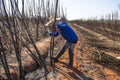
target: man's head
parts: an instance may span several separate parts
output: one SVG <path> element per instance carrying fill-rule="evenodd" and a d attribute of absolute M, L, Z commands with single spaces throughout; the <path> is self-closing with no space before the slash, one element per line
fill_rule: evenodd
<path fill-rule="evenodd" d="M 48 29 L 49 28 L 50 31 L 53 31 L 51 29 L 53 28 L 54 18 L 52 15 L 49 19 L 49 23 L 48 21 L 45 25 Z M 60 18 L 56 18 L 56 24 L 60 21 L 65 21 L 65 18 L 59 17 Z"/>
<path fill-rule="evenodd" d="M 64 17 L 60 17 L 56 18 L 57 23 L 59 21 L 66 21 L 66 18 Z M 54 16 L 50 16 L 49 21 L 52 21 L 50 20 L 54 21 Z"/>
<path fill-rule="evenodd" d="M 58 17 L 60 18 L 56 18 L 56 21 L 66 21 L 66 18 L 62 17 Z"/>
<path fill-rule="evenodd" d="M 54 22 L 54 17 L 52 15 L 49 19 L 49 23 L 48 21 L 45 26 L 48 27 L 52 26 L 52 25 Z M 56 18 L 56 22 L 63 21 L 65 20 L 65 18 L 59 17 L 60 18 Z"/>

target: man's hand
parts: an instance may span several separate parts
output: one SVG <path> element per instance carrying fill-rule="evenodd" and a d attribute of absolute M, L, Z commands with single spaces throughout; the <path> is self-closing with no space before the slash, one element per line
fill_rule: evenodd
<path fill-rule="evenodd" d="M 54 33 L 51 32 L 47 33 L 51 36 L 54 36 Z"/>
<path fill-rule="evenodd" d="M 57 37 L 59 35 L 58 32 L 49 32 L 48 34 L 53 37 Z"/>

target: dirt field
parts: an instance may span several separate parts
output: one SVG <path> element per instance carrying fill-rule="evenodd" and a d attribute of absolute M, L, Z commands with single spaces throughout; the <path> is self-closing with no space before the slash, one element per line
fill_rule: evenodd
<path fill-rule="evenodd" d="M 95 41 L 91 41 L 91 39 L 95 38 L 95 36 L 91 35 L 85 31 L 80 29 L 74 25 L 72 24 L 71 24 L 78 35 L 79 36 L 79 40 L 76 45 L 74 52 L 74 67 L 71 69 L 67 67 L 68 60 L 68 51 L 66 51 L 64 55 L 59 59 L 59 62 L 55 63 L 55 69 L 53 74 L 52 72 L 47 75 L 48 80 L 120 80 L 120 58 L 119 60 L 120 54 L 117 52 L 112 51 L 109 49 L 100 48 L 94 45 L 90 45 Z M 27 74 L 26 75 L 26 80 L 45 80 L 45 77 L 41 77 L 41 76 L 43 73 L 41 72 L 45 72 L 41 69 L 36 67 L 36 70 L 33 71 Z M 57 53 L 57 52 L 63 44 L 64 41 L 62 39 L 55 47 L 55 52 L 53 53 Z M 34 65 L 33 63 L 32 65 Z M 0 73 L 1 75 L 1 71 Z"/>
<path fill-rule="evenodd" d="M 92 43 L 93 42 L 88 39 L 92 38 L 93 40 L 94 36 L 92 35 L 91 35 L 85 31 L 80 29 L 72 24 L 73 27 L 77 33 L 79 37 L 79 40 L 77 44 L 76 45 L 74 52 L 75 53 L 74 60 L 74 67 L 71 69 L 67 67 L 68 60 L 68 51 L 66 51 L 64 55 L 59 59 L 59 62 L 55 63 L 55 68 L 54 73 L 48 73 L 50 74 L 46 77 L 49 78 L 51 80 L 120 80 L 120 66 L 119 62 L 120 62 L 119 58 L 120 54 L 116 52 L 111 51 L 108 49 L 101 48 L 91 45 Z M 62 46 L 63 44 L 63 42 L 62 42 L 58 44 L 59 45 L 55 47 L 55 52 L 53 53 L 55 53 L 61 48 L 58 46 Z M 40 77 L 36 79 L 39 80 L 43 80 Z M 31 75 L 30 73 L 29 75 Z"/>

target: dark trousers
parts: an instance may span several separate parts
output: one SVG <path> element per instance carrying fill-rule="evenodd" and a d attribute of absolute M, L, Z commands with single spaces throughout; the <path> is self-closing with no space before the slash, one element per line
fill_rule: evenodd
<path fill-rule="evenodd" d="M 69 65 L 72 66 L 73 66 L 74 53 L 73 53 L 75 45 L 74 43 L 70 43 L 66 41 L 64 45 L 60 50 L 55 58 L 56 58 L 57 61 L 64 53 L 68 48 L 69 54 Z"/>

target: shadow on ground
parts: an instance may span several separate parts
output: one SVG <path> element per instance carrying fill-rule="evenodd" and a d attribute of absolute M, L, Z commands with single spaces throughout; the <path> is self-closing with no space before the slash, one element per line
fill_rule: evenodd
<path fill-rule="evenodd" d="M 94 80 L 92 79 L 89 77 L 88 77 L 79 70 L 78 69 L 74 67 L 70 68 L 68 67 L 67 63 L 62 62 L 58 62 L 62 64 L 63 64 L 68 68 L 73 71 L 71 72 L 66 73 L 75 80 Z"/>
<path fill-rule="evenodd" d="M 97 56 L 98 54 L 99 53 L 95 54 L 97 53 L 93 53 L 94 57 L 95 58 L 93 58 L 95 62 L 101 65 L 106 68 L 110 69 L 115 72 L 119 74 L 117 75 L 120 75 L 120 60 L 116 58 L 104 53 L 105 52 L 101 52 L 100 57 L 101 55 L 101 59 Z"/>

